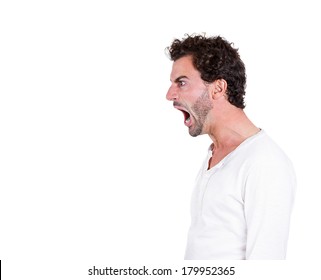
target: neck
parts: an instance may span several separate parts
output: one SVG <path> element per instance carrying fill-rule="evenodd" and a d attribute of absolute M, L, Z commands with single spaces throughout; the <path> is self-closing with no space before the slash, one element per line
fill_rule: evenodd
<path fill-rule="evenodd" d="M 213 150 L 233 150 L 243 142 L 243 141 L 252 136 L 260 131 L 248 118 L 242 109 L 235 108 L 232 113 L 226 114 L 228 118 L 224 117 L 220 119 L 216 119 L 216 123 L 210 130 L 209 136 L 213 142 Z"/>

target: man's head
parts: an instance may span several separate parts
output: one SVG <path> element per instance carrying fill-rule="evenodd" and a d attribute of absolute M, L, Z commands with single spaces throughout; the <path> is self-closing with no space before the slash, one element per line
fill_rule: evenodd
<path fill-rule="evenodd" d="M 191 36 L 187 35 L 187 37 L 181 40 L 175 39 L 167 49 L 170 56 L 171 60 L 175 61 L 185 56 L 191 56 L 194 67 L 199 71 L 202 79 L 206 82 L 211 83 L 219 79 L 224 79 L 227 83 L 227 91 L 228 101 L 233 105 L 239 108 L 243 109 L 245 106 L 244 100 L 246 83 L 246 76 L 244 63 L 241 60 L 237 49 L 233 48 L 231 43 L 219 36 L 215 37 L 206 37 L 202 35 L 195 35 Z"/>
<path fill-rule="evenodd" d="M 182 111 L 184 115 L 185 124 L 189 129 L 190 135 L 197 136 L 204 133 L 208 133 L 211 128 L 221 114 L 220 110 L 225 106 L 237 109 L 241 109 L 245 108 L 244 101 L 246 77 L 244 65 L 239 56 L 237 50 L 232 47 L 227 41 L 220 37 L 213 37 L 207 38 L 199 34 L 194 36 L 188 36 L 182 40 L 175 39 L 168 49 L 170 57 L 173 62 L 171 77 L 172 84 L 167 93 L 167 99 L 174 102 L 174 107 Z M 212 110 L 215 105 L 216 107 Z"/>

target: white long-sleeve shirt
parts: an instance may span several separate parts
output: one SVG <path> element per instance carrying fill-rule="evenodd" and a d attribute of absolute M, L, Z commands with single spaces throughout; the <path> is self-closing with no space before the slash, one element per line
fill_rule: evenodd
<path fill-rule="evenodd" d="M 295 173 L 291 162 L 281 149 L 277 146 L 263 130 L 244 141 L 233 151 L 208 171 L 208 163 L 213 153 L 210 149 L 197 178 L 191 202 L 191 225 L 189 231 L 185 259 L 203 260 L 216 259 L 285 259 L 291 212 L 295 195 L 296 183 Z"/>

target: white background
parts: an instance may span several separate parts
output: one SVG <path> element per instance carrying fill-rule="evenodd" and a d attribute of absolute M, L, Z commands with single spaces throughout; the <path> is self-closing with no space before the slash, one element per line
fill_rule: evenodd
<path fill-rule="evenodd" d="M 267 279 L 282 279 L 289 276 L 315 276 L 321 273 L 317 267 L 320 249 L 320 140 L 320 41 L 318 1 L 160 1 L 87 1 L 1 1 L 0 8 L 0 216 L 0 255 L 3 279 L 88 279 L 87 270 L 94 265 L 103 267 L 151 264 L 155 267 L 188 265 L 183 261 L 187 231 L 189 224 L 189 202 L 194 180 L 210 142 L 207 136 L 193 138 L 189 136 L 182 117 L 165 98 L 169 83 L 171 64 L 163 51 L 174 38 L 182 38 L 185 33 L 205 32 L 209 35 L 220 35 L 235 43 L 247 68 L 248 84 L 245 111 L 255 124 L 264 129 L 287 153 L 295 165 L 298 179 L 298 189 L 292 220 L 287 259 L 285 263 L 262 262 L 251 265 L 234 262 L 227 263 L 239 267 L 239 276 Z"/>

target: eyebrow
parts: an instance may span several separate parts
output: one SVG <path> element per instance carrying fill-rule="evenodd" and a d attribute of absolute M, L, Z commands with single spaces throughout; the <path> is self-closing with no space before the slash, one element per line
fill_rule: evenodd
<path fill-rule="evenodd" d="M 184 79 L 188 79 L 188 77 L 183 75 L 178 77 L 173 81 L 176 83 L 178 83 L 180 80 L 186 78 Z"/>

